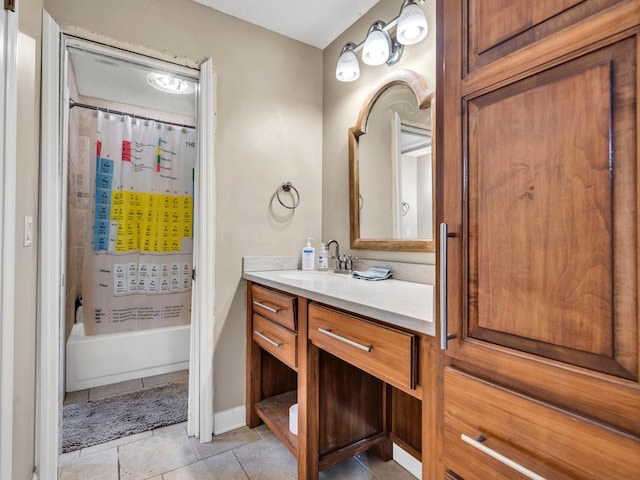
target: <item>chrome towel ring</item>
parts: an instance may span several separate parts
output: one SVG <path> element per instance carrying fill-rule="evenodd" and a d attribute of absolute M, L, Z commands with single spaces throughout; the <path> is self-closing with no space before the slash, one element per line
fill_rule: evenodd
<path fill-rule="evenodd" d="M 276 195 L 277 199 L 282 206 L 288 209 L 294 210 L 299 204 L 300 202 L 300 195 L 298 191 L 292 184 L 290 181 L 288 181 L 281 184 L 276 191 Z M 280 196 L 280 192 L 282 191 L 287 193 L 291 192 L 292 189 L 295 194 L 291 194 L 294 199 L 293 205 L 288 205 L 284 203 Z"/>

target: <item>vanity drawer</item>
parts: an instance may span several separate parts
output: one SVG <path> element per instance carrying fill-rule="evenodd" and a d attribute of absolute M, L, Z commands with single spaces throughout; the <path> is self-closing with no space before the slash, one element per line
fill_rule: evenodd
<path fill-rule="evenodd" d="M 390 384 L 409 389 L 415 389 L 417 381 L 417 362 L 418 340 L 416 335 L 411 334 L 314 304 L 309 304 L 308 327 L 309 340 L 316 346 Z"/>
<path fill-rule="evenodd" d="M 258 314 L 253 314 L 253 328 L 252 339 L 261 347 L 292 368 L 297 368 L 297 334 L 265 318 Z"/>
<path fill-rule="evenodd" d="M 444 399 L 445 419 L 444 458 L 446 468 L 466 480 L 543 478 L 552 479 L 575 479 L 636 478 L 640 469 L 640 439 L 617 432 L 600 424 L 460 372 L 448 367 L 444 375 Z M 507 463 L 509 459 L 541 477 L 527 476 L 491 456 L 496 451 Z M 475 445 L 466 442 L 476 440 L 482 436 Z M 491 451 L 481 451 L 484 447 Z"/>
<path fill-rule="evenodd" d="M 252 284 L 251 289 L 253 310 L 263 316 L 293 331 L 297 331 L 296 312 L 296 296 L 290 295 Z"/>

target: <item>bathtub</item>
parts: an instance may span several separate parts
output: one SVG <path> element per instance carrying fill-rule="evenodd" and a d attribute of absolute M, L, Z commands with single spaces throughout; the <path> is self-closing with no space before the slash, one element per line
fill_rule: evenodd
<path fill-rule="evenodd" d="M 66 391 L 71 392 L 133 379 L 188 369 L 189 365 L 190 325 L 177 326 L 120 333 L 85 336 L 83 323 L 75 323 L 66 345 Z"/>

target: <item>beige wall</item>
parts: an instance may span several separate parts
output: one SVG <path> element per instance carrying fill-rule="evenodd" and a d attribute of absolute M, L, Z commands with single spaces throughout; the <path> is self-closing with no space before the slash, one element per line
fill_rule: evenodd
<path fill-rule="evenodd" d="M 388 21 L 398 15 L 402 2 L 398 0 L 383 0 L 378 4 L 323 51 L 323 148 L 322 153 L 323 185 L 323 211 L 322 230 L 324 239 L 334 238 L 338 240 L 341 246 L 341 251 L 349 250 L 349 205 L 347 132 L 356 122 L 361 106 L 369 94 L 383 81 L 384 77 L 396 69 L 411 69 L 423 75 L 430 86 L 435 86 L 435 2 L 429 0 L 421 7 L 426 14 L 430 29 L 427 38 L 417 45 L 407 46 L 400 61 L 392 66 L 367 66 L 360 61 L 360 78 L 353 82 L 341 82 L 335 79 L 336 63 L 341 49 L 349 40 L 359 44 L 365 37 L 369 26 L 376 20 Z M 357 257 L 421 263 L 436 263 L 434 254 L 417 253 L 358 251 Z M 361 60 L 360 52 L 356 55 Z"/>
<path fill-rule="evenodd" d="M 241 279 L 241 259 L 243 255 L 298 255 L 307 235 L 320 239 L 321 218 L 322 52 L 313 48 L 204 7 L 189 0 L 117 0 L 108 2 L 79 0 L 47 0 L 44 7 L 65 32 L 193 67 L 208 57 L 212 57 L 217 78 L 217 131 L 215 145 L 217 202 L 216 225 L 217 230 L 215 303 L 216 309 L 214 374 L 215 388 L 214 406 L 217 412 L 245 404 L 245 328 L 244 283 Z M 272 196 L 279 185 L 286 180 L 291 180 L 301 194 L 301 203 L 292 215 L 281 207 L 272 205 Z"/>
<path fill-rule="evenodd" d="M 13 471 L 12 480 L 30 480 L 34 469 L 35 417 L 36 311 L 38 237 L 37 232 L 39 169 L 39 138 L 41 13 L 42 1 L 32 0 L 19 3 L 18 74 L 18 113 L 16 207 L 15 292 L 14 384 Z M 23 247 L 23 223 L 25 214 L 34 218 L 34 241 L 32 247 Z"/>

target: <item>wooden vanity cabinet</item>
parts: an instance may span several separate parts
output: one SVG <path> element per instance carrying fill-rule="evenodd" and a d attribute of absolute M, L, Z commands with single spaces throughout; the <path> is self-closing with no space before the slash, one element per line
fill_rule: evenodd
<path fill-rule="evenodd" d="M 639 117 L 638 107 L 640 2 L 607 0 L 515 2 L 492 0 L 473 2 L 446 0 L 438 3 L 439 40 L 447 67 L 441 74 L 438 102 L 437 217 L 448 229 L 446 261 L 437 266 L 447 271 L 447 321 L 448 348 L 445 354 L 441 407 L 443 426 L 442 469 L 438 478 L 527 478 L 526 470 L 547 478 L 597 479 L 608 478 L 637 478 L 640 471 L 640 334 L 638 293 Z M 524 467 L 525 473 L 517 473 L 508 461 Z"/>
<path fill-rule="evenodd" d="M 354 454 L 376 446 L 379 456 L 385 460 L 392 459 L 392 441 L 421 461 L 422 419 L 422 386 L 418 381 L 420 340 L 418 334 L 403 330 L 327 306 L 315 303 L 308 303 L 308 347 L 311 351 L 320 350 L 320 379 L 310 390 L 317 389 L 320 400 L 320 419 L 338 415 L 330 424 L 320 425 L 320 464 L 323 469 Z M 343 431 L 343 442 L 349 446 L 342 451 L 337 448 L 335 428 Z M 336 388 L 336 379 L 340 387 Z"/>
<path fill-rule="evenodd" d="M 247 284 L 247 426 L 256 427 L 262 420 L 299 460 L 299 478 L 316 479 L 318 472 L 373 447 L 383 460 L 392 459 L 392 441 L 420 460 L 424 435 L 432 433 L 424 430 L 423 408 L 431 408 L 432 402 L 423 405 L 424 382 L 422 371 L 428 359 L 426 336 L 395 327 L 254 283 Z M 297 401 L 299 408 L 298 436 L 290 433 L 288 421 L 288 408 Z"/>
<path fill-rule="evenodd" d="M 297 402 L 298 377 L 297 372 L 297 297 L 250 283 L 247 289 L 247 351 L 246 422 L 249 427 L 257 427 L 263 420 L 290 451 L 297 456 L 298 448 L 298 438 L 289 431 L 289 407 Z"/>

